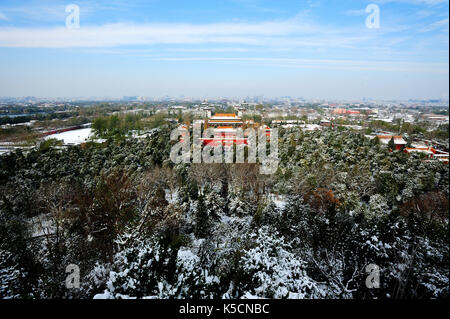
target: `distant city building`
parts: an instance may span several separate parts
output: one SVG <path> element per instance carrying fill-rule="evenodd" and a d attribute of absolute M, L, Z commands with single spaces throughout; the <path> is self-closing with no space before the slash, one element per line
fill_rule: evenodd
<path fill-rule="evenodd" d="M 174 105 L 176 106 L 171 106 L 170 109 L 173 110 L 182 110 L 182 111 L 186 110 L 186 107 L 184 106 L 178 105 Z"/>
<path fill-rule="evenodd" d="M 404 147 L 405 147 L 407 143 L 403 138 L 402 136 L 384 135 L 377 135 L 377 137 L 380 141 L 382 143 L 387 145 L 392 139 L 394 139 L 393 140 L 395 147 L 396 150 L 400 150 Z"/>
<path fill-rule="evenodd" d="M 422 146 L 424 147 L 417 147 L 405 148 L 405 152 L 409 154 L 415 152 L 419 153 L 426 154 L 429 159 L 437 160 L 447 164 L 449 163 L 449 153 L 438 150 L 432 147 Z"/>
<path fill-rule="evenodd" d="M 201 138 L 203 144 L 205 145 L 214 146 L 222 144 L 225 147 L 230 147 L 236 144 L 247 144 L 247 137 L 244 131 L 244 136 L 238 137 L 238 133 L 237 129 L 239 128 L 244 129 L 244 123 L 241 118 L 237 115 L 232 113 L 218 113 L 213 116 L 206 121 L 206 128 L 214 128 L 214 136 L 203 138 Z M 270 138 L 270 134 L 271 130 L 267 125 L 263 125 L 264 131 L 265 129 L 266 136 Z M 253 127 L 255 124 L 253 120 L 249 120 L 245 122 L 245 124 Z"/>
<path fill-rule="evenodd" d="M 333 113 L 336 114 L 344 115 L 347 114 L 360 114 L 361 112 L 357 110 L 350 110 L 343 108 L 335 108 L 337 109 L 333 109 Z"/>
<path fill-rule="evenodd" d="M 234 128 L 240 127 L 244 124 L 243 123 L 240 117 L 235 114 L 231 113 L 217 113 L 209 119 L 208 119 L 207 123 L 208 127 L 230 126 Z"/>
<path fill-rule="evenodd" d="M 320 126 L 327 127 L 331 127 L 333 126 L 331 121 L 327 120 L 321 120 L 320 122 Z"/>
<path fill-rule="evenodd" d="M 438 123 L 449 123 L 449 116 L 447 115 L 428 114 L 423 114 L 422 117 L 425 120 Z"/>
<path fill-rule="evenodd" d="M 200 107 L 197 104 L 195 108 L 193 111 L 193 115 L 197 117 L 205 118 L 209 118 L 211 117 L 213 108 L 208 106 Z"/>
<path fill-rule="evenodd" d="M 243 107 L 235 106 L 234 108 L 237 113 L 238 116 L 240 117 L 244 116 L 243 115 L 246 110 L 247 109 Z"/>

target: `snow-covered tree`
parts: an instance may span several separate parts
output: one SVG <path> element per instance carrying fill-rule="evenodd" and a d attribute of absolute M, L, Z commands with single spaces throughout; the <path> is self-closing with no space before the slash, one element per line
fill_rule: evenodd
<path fill-rule="evenodd" d="M 276 232 L 271 232 L 266 225 L 258 230 L 258 232 L 252 236 L 252 247 L 244 251 L 242 259 L 242 270 L 244 273 L 242 282 L 239 287 L 239 294 L 241 298 L 318 298 L 323 297 L 325 293 L 320 285 L 309 277 L 306 271 L 307 263 L 298 256 L 291 252 L 291 246 Z"/>

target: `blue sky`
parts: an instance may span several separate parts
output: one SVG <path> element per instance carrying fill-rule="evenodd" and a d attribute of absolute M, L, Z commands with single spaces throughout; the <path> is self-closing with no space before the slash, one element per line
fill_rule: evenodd
<path fill-rule="evenodd" d="M 286 95 L 309 98 L 340 99 L 359 99 L 364 97 L 381 99 L 448 98 L 449 60 L 449 0 L 282 0 L 278 1 L 244 0 L 177 1 L 173 0 L 67 1 L 17 1 L 1 0 L 0 5 L 0 96 L 74 97 L 79 96 L 193 96 L 202 97 L 263 95 L 269 97 Z M 80 29 L 66 29 L 66 6 L 73 3 L 80 7 Z M 367 28 L 365 7 L 373 3 L 380 7 L 380 28 Z"/>

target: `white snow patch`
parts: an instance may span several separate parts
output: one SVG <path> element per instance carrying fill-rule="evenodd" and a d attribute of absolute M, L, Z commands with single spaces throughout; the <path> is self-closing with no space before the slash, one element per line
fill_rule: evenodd
<path fill-rule="evenodd" d="M 50 139 L 55 139 L 63 141 L 64 144 L 69 145 L 76 145 L 87 142 L 88 140 L 92 135 L 92 129 L 90 128 L 86 128 L 82 129 L 74 130 L 57 134 L 50 135 L 44 138 L 47 140 Z"/>

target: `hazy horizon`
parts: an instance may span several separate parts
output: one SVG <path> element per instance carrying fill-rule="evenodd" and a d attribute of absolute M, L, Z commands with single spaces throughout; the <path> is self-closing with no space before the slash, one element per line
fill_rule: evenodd
<path fill-rule="evenodd" d="M 52 98 L 145 96 L 234 97 L 260 96 L 273 97 L 290 96 L 308 99 L 349 100 L 373 99 L 380 100 L 449 99 L 448 0 L 407 0 L 335 1 L 317 0 L 276 2 L 259 0 L 199 1 L 73 1 L 80 9 L 80 28 L 68 29 L 66 6 L 72 2 L 51 0 L 45 1 L 30 0 L 21 2 L 7 0 L 0 3 L 0 97 L 20 97 L 31 96 Z M 365 22 L 370 14 L 364 10 L 370 3 L 379 7 L 379 28 L 369 28 Z"/>

